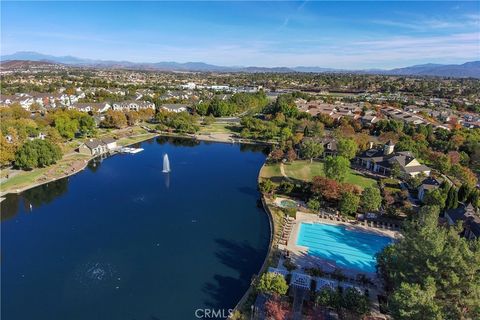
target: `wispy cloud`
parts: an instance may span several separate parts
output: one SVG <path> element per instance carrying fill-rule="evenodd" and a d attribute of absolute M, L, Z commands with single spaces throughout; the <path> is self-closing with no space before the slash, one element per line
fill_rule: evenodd
<path fill-rule="evenodd" d="M 476 14 L 466 14 L 461 16 L 448 19 L 443 18 L 421 17 L 417 17 L 410 19 L 409 18 L 407 22 L 403 21 L 408 19 L 398 20 L 385 20 L 381 19 L 377 20 L 370 20 L 369 22 L 373 24 L 395 27 L 417 31 L 425 31 L 425 32 L 438 30 L 439 29 L 464 29 L 468 28 L 477 27 L 480 25 L 480 15 Z"/>

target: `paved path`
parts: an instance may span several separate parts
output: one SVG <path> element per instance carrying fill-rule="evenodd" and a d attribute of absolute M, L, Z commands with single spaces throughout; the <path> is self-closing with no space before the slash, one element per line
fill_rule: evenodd
<path fill-rule="evenodd" d="M 302 314 L 303 302 L 306 295 L 306 289 L 298 288 L 294 288 L 293 297 L 294 295 L 293 308 L 293 315 L 292 319 L 295 320 L 301 320 L 302 318 Z"/>

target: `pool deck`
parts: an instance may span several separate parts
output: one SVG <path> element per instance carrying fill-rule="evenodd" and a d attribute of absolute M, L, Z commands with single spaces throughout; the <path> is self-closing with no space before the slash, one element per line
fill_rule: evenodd
<path fill-rule="evenodd" d="M 318 223 L 334 225 L 341 225 L 353 230 L 374 234 L 381 236 L 386 236 L 394 239 L 399 237 L 400 233 L 396 231 L 379 229 L 368 227 L 363 225 L 323 219 L 314 214 L 297 211 L 297 216 L 291 232 L 286 246 L 278 246 L 282 249 L 288 250 L 292 261 L 293 262 L 302 269 L 309 268 L 320 268 L 327 272 L 331 272 L 338 268 L 342 270 L 347 276 L 353 277 L 361 273 L 376 279 L 376 274 L 374 273 L 362 272 L 355 269 L 348 269 L 342 266 L 337 266 L 334 261 L 324 259 L 308 254 L 308 247 L 296 245 L 301 223 Z"/>

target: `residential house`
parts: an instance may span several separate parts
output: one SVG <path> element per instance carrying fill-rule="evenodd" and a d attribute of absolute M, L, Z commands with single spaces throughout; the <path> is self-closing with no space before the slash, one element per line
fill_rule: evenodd
<path fill-rule="evenodd" d="M 91 139 L 87 141 L 79 147 L 79 152 L 83 154 L 92 155 L 90 156 L 100 155 L 116 149 L 117 148 L 117 144 L 115 139 L 110 138 L 107 138 L 103 139 Z"/>
<path fill-rule="evenodd" d="M 418 199 L 422 201 L 426 193 L 436 189 L 439 188 L 441 183 L 435 178 L 433 177 L 428 177 L 423 180 L 421 184 L 418 188 Z"/>
<path fill-rule="evenodd" d="M 189 105 L 185 104 L 163 104 L 161 107 L 162 110 L 165 110 L 169 112 L 179 113 L 180 112 L 184 112 L 188 111 L 189 107 Z"/>
<path fill-rule="evenodd" d="M 356 158 L 357 163 L 365 168 L 374 172 L 388 176 L 392 174 L 392 170 L 394 166 L 398 166 L 401 176 L 405 178 L 417 176 L 419 174 L 430 175 L 431 169 L 428 167 L 419 163 L 418 161 L 410 151 L 405 151 L 395 152 L 394 150 L 395 144 L 391 141 L 390 141 L 384 145 L 383 149 L 372 148 L 363 152 Z"/>
<path fill-rule="evenodd" d="M 141 101 L 125 101 L 123 102 L 118 102 L 112 103 L 112 109 L 116 111 L 125 111 L 123 112 L 130 111 L 137 111 L 141 110 L 150 109 L 155 110 L 155 104 L 151 102 Z"/>
<path fill-rule="evenodd" d="M 113 138 L 105 138 L 101 140 L 106 146 L 109 151 L 115 150 L 117 147 L 117 141 Z"/>
<path fill-rule="evenodd" d="M 445 216 L 447 220 L 450 225 L 456 225 L 459 221 L 463 223 L 464 228 L 461 235 L 468 239 L 474 239 L 480 237 L 480 217 L 471 203 L 465 206 L 463 205 L 455 209 L 450 209 L 445 212 Z"/>
<path fill-rule="evenodd" d="M 81 112 L 96 112 L 101 113 L 105 112 L 112 107 L 109 103 L 76 103 L 68 107 L 69 111 L 71 109 L 77 110 Z"/>
<path fill-rule="evenodd" d="M 361 117 L 360 120 L 363 126 L 368 127 L 376 123 L 380 120 L 376 115 L 365 115 Z"/>
<path fill-rule="evenodd" d="M 194 89 L 196 88 L 196 84 L 192 82 L 188 82 L 187 84 L 180 85 L 179 87 L 183 89 L 195 90 Z"/>
<path fill-rule="evenodd" d="M 388 117 L 395 120 L 402 121 L 416 125 L 422 124 L 426 124 L 427 122 L 421 117 L 415 114 L 391 107 L 386 107 L 381 109 L 381 112 Z"/>
<path fill-rule="evenodd" d="M 337 141 L 335 138 L 329 137 L 325 137 L 322 139 L 322 143 L 324 146 L 324 151 L 323 155 L 324 157 L 329 156 L 337 156 L 338 152 L 338 148 Z"/>
<path fill-rule="evenodd" d="M 32 141 L 32 140 L 41 139 L 39 140 L 44 140 L 46 138 L 46 134 L 45 134 L 41 132 L 40 131 L 37 135 L 33 136 L 29 136 L 28 139 Z"/>

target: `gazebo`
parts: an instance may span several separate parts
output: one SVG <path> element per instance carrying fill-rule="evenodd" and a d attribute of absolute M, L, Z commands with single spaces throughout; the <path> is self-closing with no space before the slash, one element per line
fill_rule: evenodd
<path fill-rule="evenodd" d="M 311 280 L 312 280 L 311 276 L 305 274 L 293 272 L 290 284 L 290 286 L 297 288 L 310 289 Z"/>

